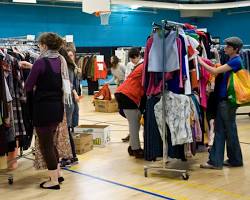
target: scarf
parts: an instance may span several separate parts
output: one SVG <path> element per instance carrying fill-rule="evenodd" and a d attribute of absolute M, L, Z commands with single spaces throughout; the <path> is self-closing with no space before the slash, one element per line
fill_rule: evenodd
<path fill-rule="evenodd" d="M 65 59 L 58 51 L 48 50 L 46 51 L 41 53 L 40 57 L 38 58 L 45 58 L 43 57 L 52 58 L 57 58 L 59 57 L 61 61 L 61 71 L 63 91 L 63 96 L 64 104 L 69 105 L 73 104 L 72 103 L 71 86 L 69 78 L 68 67 Z"/>

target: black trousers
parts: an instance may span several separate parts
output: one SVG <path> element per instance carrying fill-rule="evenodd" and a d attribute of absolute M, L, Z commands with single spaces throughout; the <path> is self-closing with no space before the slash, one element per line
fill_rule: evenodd
<path fill-rule="evenodd" d="M 55 124 L 44 127 L 36 127 L 36 130 L 39 140 L 40 149 L 47 166 L 48 170 L 56 170 L 59 160 L 59 156 L 58 152 L 54 143 L 54 138 L 58 124 Z"/>

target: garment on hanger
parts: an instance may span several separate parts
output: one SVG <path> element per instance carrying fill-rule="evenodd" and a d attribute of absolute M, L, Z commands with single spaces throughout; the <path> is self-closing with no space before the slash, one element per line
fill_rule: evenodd
<path fill-rule="evenodd" d="M 202 31 L 199 31 L 194 27 L 186 29 L 181 26 L 177 25 L 166 24 L 164 28 L 158 25 L 154 27 L 152 35 L 147 40 L 144 58 L 143 74 L 142 81 L 144 89 L 148 98 L 148 105 L 153 97 L 162 93 L 163 85 L 163 76 L 165 76 L 165 91 L 167 89 L 165 106 L 166 114 L 166 123 L 162 123 L 162 98 L 155 106 L 154 111 L 159 133 L 162 133 L 162 126 L 168 125 L 167 142 L 169 146 L 168 152 L 173 153 L 172 157 L 186 160 L 185 155 L 195 154 L 196 147 L 196 143 L 204 142 L 203 117 L 203 112 L 207 105 L 207 101 L 206 87 L 210 78 L 207 72 L 198 65 L 198 55 L 202 55 L 206 57 L 210 57 L 210 50 L 211 40 L 210 35 Z M 158 151 L 150 150 L 148 145 L 154 148 L 154 144 L 150 144 L 149 137 L 155 142 L 150 134 L 155 136 L 152 115 L 149 122 L 146 117 L 144 129 L 145 134 L 145 159 L 152 160 L 156 158 L 154 156 Z M 162 71 L 166 71 L 165 75 Z M 192 94 L 197 93 L 197 95 Z M 175 154 L 177 152 L 178 156 Z"/>
<path fill-rule="evenodd" d="M 82 75 L 82 79 L 84 80 L 88 79 L 91 81 L 96 81 L 99 79 L 106 79 L 107 75 L 107 67 L 104 61 L 102 62 L 98 61 L 97 59 L 97 55 L 93 54 L 91 55 L 84 55 L 79 57 L 78 60 L 77 64 L 80 69 L 81 69 Z"/>
<path fill-rule="evenodd" d="M 0 143 L 8 145 L 6 149 L 0 153 L 6 154 L 15 150 L 16 146 L 16 140 L 20 141 L 19 142 L 19 146 L 22 147 L 24 141 L 26 136 L 26 128 L 22 117 L 26 117 L 25 112 L 26 96 L 24 90 L 24 81 L 23 70 L 18 67 L 18 61 L 25 60 L 23 59 L 28 58 L 28 53 L 24 52 L 20 52 L 17 48 L 12 47 L 7 49 L 6 48 L 1 50 L 0 61 L 0 113 L 1 113 L 0 117 L 2 122 L 0 126 L 1 126 L 1 136 L 5 135 L 5 141 L 0 141 Z M 29 132 L 32 139 L 33 132 L 33 125 Z M 26 147 L 29 148 L 31 142 L 30 138 L 29 146 Z M 32 58 L 29 56 L 30 60 Z"/>
<path fill-rule="evenodd" d="M 144 156 L 145 160 L 151 161 L 156 159 L 158 157 L 162 157 L 162 151 L 163 153 L 162 146 L 162 139 L 159 131 L 154 112 L 154 108 L 155 104 L 161 99 L 158 97 L 153 97 L 155 96 L 148 98 L 146 102 L 146 107 L 144 117 Z"/>
<path fill-rule="evenodd" d="M 176 41 L 177 37 L 177 32 L 172 30 L 165 34 L 164 32 L 160 31 L 153 33 L 153 41 L 152 46 L 149 52 L 148 59 L 148 71 L 151 72 L 162 72 L 163 70 L 163 65 L 164 67 L 164 72 L 171 72 L 179 69 L 178 49 Z M 163 52 L 166 54 L 163 56 Z"/>
<path fill-rule="evenodd" d="M 188 97 L 184 95 L 175 94 L 171 92 L 166 92 L 165 95 L 165 111 L 166 115 L 165 122 L 163 125 L 162 118 L 162 97 L 161 99 L 155 106 L 154 110 L 156 118 L 157 123 L 162 136 L 162 128 L 161 128 L 166 122 L 168 125 L 171 133 L 171 137 L 172 145 L 176 145 L 180 144 L 191 143 L 193 142 L 193 140 L 190 122 L 191 116 L 191 109 L 189 97 Z"/>

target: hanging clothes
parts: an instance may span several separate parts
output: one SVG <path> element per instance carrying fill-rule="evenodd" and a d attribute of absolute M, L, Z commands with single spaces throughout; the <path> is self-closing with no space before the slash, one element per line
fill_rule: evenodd
<path fill-rule="evenodd" d="M 27 117 L 26 110 L 26 96 L 24 90 L 24 70 L 20 69 L 18 62 L 25 59 L 31 59 L 30 53 L 27 52 L 21 53 L 17 49 L 13 47 L 12 49 L 5 49 L 1 51 L 0 58 L 0 111 L 1 115 L 0 116 L 2 122 L 0 126 L 2 127 L 1 129 L 2 135 L 5 134 L 5 141 L 0 141 L 0 143 L 5 143 L 8 147 L 1 153 L 6 154 L 15 151 L 16 145 L 16 140 L 20 141 L 19 142 L 19 147 L 25 147 L 22 145 L 26 144 L 26 150 L 30 147 L 32 135 L 33 135 L 33 125 L 29 130 L 30 135 L 29 137 L 29 141 L 26 141 L 26 133 L 27 128 L 23 119 Z"/>
<path fill-rule="evenodd" d="M 99 79 L 106 79 L 108 70 L 107 69 L 106 63 L 103 61 L 104 62 L 97 61 L 97 56 L 93 54 L 94 55 L 91 55 L 81 56 L 78 60 L 77 64 L 80 69 L 81 69 L 82 79 L 85 80 L 96 81 Z"/>
<path fill-rule="evenodd" d="M 151 47 L 149 51 L 148 60 L 148 71 L 151 72 L 161 72 L 163 69 L 163 51 L 164 43 L 163 45 L 164 36 L 164 32 L 162 31 L 157 31 L 153 33 L 153 42 Z"/>
<path fill-rule="evenodd" d="M 209 72 L 203 67 L 201 67 L 201 73 L 200 88 L 200 92 L 201 104 L 205 110 L 207 107 L 207 90 L 206 92 L 207 86 L 208 84 L 211 76 Z M 203 59 L 204 62 L 211 66 L 213 66 L 212 62 L 211 61 L 207 59 Z"/>
<path fill-rule="evenodd" d="M 186 54 L 184 57 L 185 64 L 186 78 L 184 86 L 186 96 L 187 95 L 188 95 L 192 93 L 191 84 L 190 80 L 189 69 L 188 54 Z M 188 45 L 189 43 L 186 35 L 183 29 L 179 29 L 179 33 L 182 38 L 183 38 L 184 42 L 183 48 L 184 47 L 186 51 L 187 52 L 188 52 Z"/>
<path fill-rule="evenodd" d="M 165 100 L 165 107 L 166 117 L 165 121 L 168 125 L 171 133 L 171 140 L 173 145 L 183 144 L 188 143 L 192 143 L 193 141 L 192 133 L 191 128 L 190 122 L 191 120 L 191 109 L 189 97 L 188 97 L 184 95 L 178 95 L 171 92 L 166 92 L 165 95 L 166 99 Z M 162 108 L 163 106 L 162 101 L 162 97 L 161 99 L 155 106 L 154 113 L 155 111 L 156 120 L 160 131 L 162 136 L 162 129 L 161 127 L 166 123 L 162 124 Z"/>
<path fill-rule="evenodd" d="M 106 62 L 98 62 L 96 58 L 95 57 L 94 64 L 94 79 L 92 80 L 97 81 L 99 79 L 106 79 L 107 75 L 107 67 L 105 63 Z"/>
<path fill-rule="evenodd" d="M 146 102 L 146 110 L 144 116 L 144 158 L 149 161 L 156 160 L 157 157 L 162 157 L 162 151 L 163 153 L 162 146 L 162 139 L 159 131 L 154 112 L 154 108 L 155 104 L 159 102 L 160 98 L 156 97 L 150 97 L 152 98 L 148 98 Z"/>
<path fill-rule="evenodd" d="M 148 67 L 148 71 L 151 72 L 162 72 L 164 66 L 164 72 L 171 72 L 179 69 L 179 66 L 178 51 L 176 39 L 177 39 L 177 32 L 172 30 L 166 34 L 166 38 L 164 32 L 160 31 L 153 33 L 153 43 L 151 48 L 149 52 Z M 164 59 L 163 61 L 163 52 L 165 52 Z"/>

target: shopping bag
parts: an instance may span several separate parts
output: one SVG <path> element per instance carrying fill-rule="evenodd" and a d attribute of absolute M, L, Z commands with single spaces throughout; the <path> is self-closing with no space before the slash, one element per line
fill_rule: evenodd
<path fill-rule="evenodd" d="M 241 106 L 245 105 L 249 105 L 250 101 L 250 75 L 248 71 L 244 69 L 241 69 L 235 73 L 231 73 L 229 78 L 228 85 L 228 98 L 231 104 L 232 103 L 233 105 L 237 105 Z"/>

